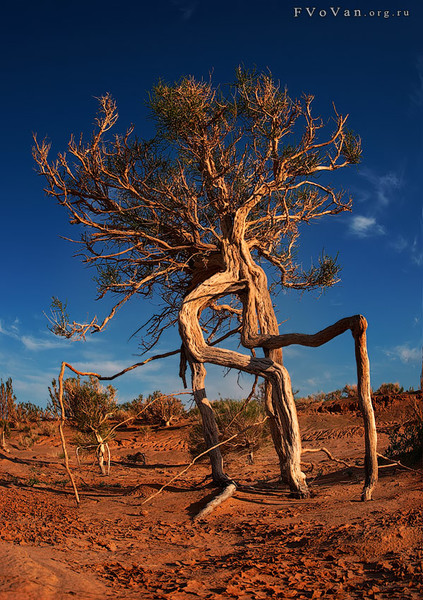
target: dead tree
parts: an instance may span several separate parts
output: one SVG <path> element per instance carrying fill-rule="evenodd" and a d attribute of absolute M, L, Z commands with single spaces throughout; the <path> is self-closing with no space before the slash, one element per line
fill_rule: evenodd
<path fill-rule="evenodd" d="M 99 298 L 110 292 L 122 297 L 101 323 L 95 318 L 89 323 L 70 322 L 57 303 L 55 332 L 69 337 L 100 331 L 127 300 L 135 295 L 149 296 L 154 291 L 163 297 L 163 309 L 145 326 L 144 347 L 149 351 L 168 328 L 178 324 L 181 340 L 181 377 L 190 368 L 194 396 L 203 420 L 205 438 L 209 448 L 215 447 L 219 439 L 213 412 L 205 390 L 206 363 L 210 363 L 251 373 L 266 379 L 266 408 L 283 478 L 296 496 L 305 497 L 310 493 L 300 467 L 301 439 L 289 375 L 283 364 L 281 348 L 292 343 L 319 345 L 350 328 L 355 339 L 360 393 L 366 430 L 366 480 L 363 498 L 369 498 L 377 477 L 376 436 L 370 396 L 368 363 L 365 339 L 365 320 L 361 317 L 349 318 L 315 335 L 280 335 L 267 277 L 285 288 L 306 290 L 330 287 L 338 281 L 339 268 L 335 259 L 324 254 L 307 272 L 295 261 L 301 226 L 327 216 L 337 215 L 351 209 L 351 200 L 327 184 L 327 174 L 359 162 L 361 153 L 360 139 L 347 129 L 346 118 L 335 111 L 331 125 L 312 115 L 312 95 L 292 100 L 271 75 L 238 69 L 234 82 L 225 94 L 211 83 L 187 77 L 171 86 L 161 82 L 150 93 L 149 105 L 156 124 L 156 136 L 147 142 L 134 137 L 133 126 L 123 135 L 109 133 L 118 118 L 116 104 L 108 94 L 101 98 L 96 128 L 90 140 L 70 138 L 67 154 L 59 154 L 57 161 L 48 161 L 49 143 L 35 141 L 34 156 L 48 185 L 47 190 L 69 213 L 70 223 L 82 226 L 81 244 L 85 263 L 96 266 Z M 214 481 L 220 485 L 228 483 L 218 446 L 210 454 Z M 213 343 L 217 336 L 223 337 L 236 332 L 246 352 L 235 352 Z"/>
<path fill-rule="evenodd" d="M 10 424 L 16 416 L 16 397 L 14 393 L 12 379 L 8 378 L 6 381 L 0 380 L 0 449 L 6 452 L 9 452 L 6 442 L 6 434 L 10 433 Z"/>

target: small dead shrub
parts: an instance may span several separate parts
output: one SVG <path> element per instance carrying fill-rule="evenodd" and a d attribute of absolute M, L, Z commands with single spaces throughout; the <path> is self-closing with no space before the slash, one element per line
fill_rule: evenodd
<path fill-rule="evenodd" d="M 53 422 L 47 421 L 43 421 L 38 427 L 38 432 L 40 436 L 52 437 L 56 435 L 57 433 L 57 425 Z"/>

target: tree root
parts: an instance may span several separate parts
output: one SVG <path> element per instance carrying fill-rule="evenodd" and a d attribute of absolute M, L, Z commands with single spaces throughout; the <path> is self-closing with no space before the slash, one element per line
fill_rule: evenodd
<path fill-rule="evenodd" d="M 231 497 L 235 492 L 237 488 L 236 483 L 232 482 L 218 495 L 214 498 L 194 517 L 194 521 L 197 521 L 203 519 L 208 515 L 216 508 L 221 504 Z"/>

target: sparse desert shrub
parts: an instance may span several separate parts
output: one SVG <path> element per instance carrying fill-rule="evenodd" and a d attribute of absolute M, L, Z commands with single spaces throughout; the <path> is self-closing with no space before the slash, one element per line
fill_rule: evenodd
<path fill-rule="evenodd" d="M 338 389 L 336 390 L 335 390 L 326 394 L 324 398 L 325 401 L 340 401 L 343 395 L 343 390 L 339 389 Z"/>
<path fill-rule="evenodd" d="M 145 398 L 142 394 L 130 402 L 120 405 L 120 410 L 125 411 L 127 415 L 140 420 L 149 425 L 170 426 L 170 424 L 185 413 L 185 409 L 180 399 L 172 395 L 163 394 L 159 391 L 156 391 Z"/>
<path fill-rule="evenodd" d="M 55 422 L 43 421 L 38 427 L 38 431 L 40 436 L 45 436 L 50 437 L 54 436 L 57 432 L 57 428 Z"/>
<path fill-rule="evenodd" d="M 269 439 L 270 433 L 267 423 L 262 421 L 266 418 L 264 404 L 257 400 L 252 400 L 241 410 L 243 402 L 231 399 L 213 401 L 212 405 L 220 434 L 219 441 L 223 441 L 238 433 L 237 437 L 220 447 L 223 455 L 231 453 L 246 455 L 251 464 L 254 459 L 254 454 Z M 188 439 L 188 447 L 193 458 L 206 450 L 201 423 L 197 422 L 191 427 Z"/>
<path fill-rule="evenodd" d="M 150 425 L 159 425 L 168 427 L 174 421 L 186 412 L 180 399 L 171 395 L 163 395 L 160 391 L 156 391 L 149 395 L 144 402 L 145 409 L 141 417 Z"/>
<path fill-rule="evenodd" d="M 143 417 L 143 412 L 145 408 L 145 402 L 144 398 L 141 393 L 138 397 L 129 402 L 122 403 L 119 407 L 121 411 L 122 410 L 127 412 L 130 417 L 131 415 L 134 419 Z"/>
<path fill-rule="evenodd" d="M 315 393 L 309 394 L 305 399 L 306 401 L 311 402 L 323 402 L 326 398 L 326 394 L 323 392 L 317 392 Z"/>
<path fill-rule="evenodd" d="M 49 419 L 51 415 L 48 409 L 44 409 L 30 402 L 26 402 L 17 404 L 16 409 L 16 421 L 20 423 L 37 423 L 44 420 Z"/>
<path fill-rule="evenodd" d="M 118 422 L 121 423 L 125 421 L 128 421 L 134 418 L 130 411 L 125 408 L 123 408 L 120 404 L 119 406 L 113 415 L 113 420 Z"/>
<path fill-rule="evenodd" d="M 357 385 L 356 384 L 352 385 L 346 384 L 342 390 L 342 397 L 346 398 L 350 398 L 355 397 L 358 395 Z"/>
<path fill-rule="evenodd" d="M 389 438 L 390 444 L 386 452 L 387 457 L 394 459 L 402 459 L 412 463 L 421 460 L 423 456 L 423 409 L 414 401 L 413 410 L 413 416 L 404 425 L 390 434 Z"/>
<path fill-rule="evenodd" d="M 110 437 L 112 427 L 109 420 L 116 412 L 118 408 L 115 397 L 117 391 L 110 385 L 104 388 L 94 376 L 82 382 L 79 378 L 67 378 L 63 383 L 63 401 L 66 417 L 71 420 L 80 433 L 77 441 L 79 445 L 95 449 L 100 470 L 102 474 L 106 474 L 104 463 L 105 453 L 108 448 L 107 441 Z M 58 415 L 59 409 L 59 399 L 57 382 L 53 379 L 52 386 L 49 390 L 51 402 L 51 409 Z"/>
<path fill-rule="evenodd" d="M 404 392 L 404 388 L 400 386 L 398 382 L 394 383 L 382 383 L 375 393 L 376 394 L 388 395 L 395 394 L 403 393 Z"/>
<path fill-rule="evenodd" d="M 46 436 L 50 437 L 54 436 L 57 432 L 55 423 L 47 421 L 42 421 L 38 423 L 28 421 L 24 422 L 19 422 L 16 428 L 20 433 L 18 439 L 18 443 L 22 448 L 27 449 L 31 448 L 36 442 L 40 441 L 40 438 Z"/>
<path fill-rule="evenodd" d="M 39 438 L 38 433 L 34 430 L 36 429 L 26 426 L 20 435 L 18 439 L 18 443 L 21 448 L 26 449 L 32 448 L 35 443 Z"/>

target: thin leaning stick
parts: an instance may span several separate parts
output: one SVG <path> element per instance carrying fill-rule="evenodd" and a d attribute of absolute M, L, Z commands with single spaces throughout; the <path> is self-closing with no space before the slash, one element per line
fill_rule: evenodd
<path fill-rule="evenodd" d="M 59 400 L 61 411 L 61 416 L 59 422 L 59 432 L 62 444 L 63 453 L 64 455 L 65 467 L 73 488 L 76 502 L 79 506 L 80 500 L 78 492 L 75 481 L 71 472 L 69 465 L 69 461 L 65 439 L 63 429 L 66 417 L 65 416 L 65 410 L 63 400 L 63 379 L 66 363 L 63 362 L 61 368 L 59 379 Z"/>

